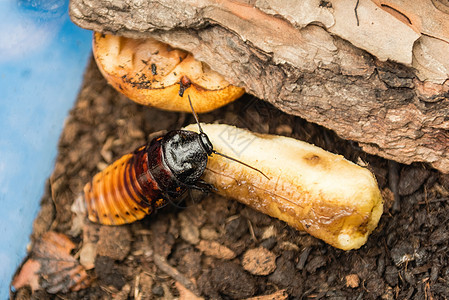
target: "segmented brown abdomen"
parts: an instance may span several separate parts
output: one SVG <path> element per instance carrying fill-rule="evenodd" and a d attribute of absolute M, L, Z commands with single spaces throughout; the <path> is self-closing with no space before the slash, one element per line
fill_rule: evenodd
<path fill-rule="evenodd" d="M 161 206 L 166 202 L 163 198 L 163 194 L 159 188 L 158 185 L 148 170 L 148 153 L 145 145 L 131 154 L 126 155 L 116 161 L 101 172 L 95 175 L 92 181 L 84 186 L 85 199 L 88 211 L 88 216 L 91 221 L 107 225 L 119 225 L 133 222 L 140 219 L 153 212 L 156 208 Z"/>

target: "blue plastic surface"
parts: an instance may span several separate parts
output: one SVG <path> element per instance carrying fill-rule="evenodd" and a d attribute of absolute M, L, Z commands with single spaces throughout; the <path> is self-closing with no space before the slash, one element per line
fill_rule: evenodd
<path fill-rule="evenodd" d="M 14 272 L 26 255 L 26 246 L 29 242 L 33 222 L 39 209 L 39 203 L 43 193 L 45 182 L 54 166 L 57 149 L 57 143 L 63 127 L 64 120 L 74 103 L 81 84 L 83 72 L 90 54 L 92 33 L 77 27 L 70 21 L 68 14 L 68 0 L 0 0 L 0 207 L 0 299 L 8 299 L 9 285 Z"/>

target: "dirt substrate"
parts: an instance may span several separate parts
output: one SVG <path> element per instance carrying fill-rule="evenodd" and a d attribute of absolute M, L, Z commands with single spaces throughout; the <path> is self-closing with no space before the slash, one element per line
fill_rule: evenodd
<path fill-rule="evenodd" d="M 90 63 L 86 72 L 83 87 L 66 123 L 59 145 L 59 152 L 54 172 L 48 182 L 46 195 L 42 198 L 42 209 L 35 223 L 32 239 L 36 241 L 44 233 L 50 230 L 67 234 L 76 245 L 72 253 L 75 258 L 84 257 L 80 250 L 88 243 L 95 245 L 97 253 L 91 269 L 87 271 L 92 280 L 89 287 L 76 292 L 54 294 L 38 291 L 33 294 L 26 288 L 19 289 L 15 296 L 20 299 L 170 299 L 180 297 L 187 300 L 187 291 L 179 284 L 206 299 L 242 299 L 260 295 L 274 294 L 270 299 L 315 299 L 445 299 L 449 297 L 449 273 L 448 260 L 449 178 L 423 165 L 404 166 L 365 154 L 354 143 L 339 139 L 333 132 L 278 111 L 265 103 L 247 95 L 236 102 L 214 112 L 200 116 L 201 121 L 206 123 L 219 122 L 248 128 L 253 131 L 286 135 L 312 143 L 334 153 L 338 153 L 355 162 L 366 164 L 375 174 L 385 199 L 385 212 L 378 226 L 362 249 L 347 252 L 336 249 L 306 234 L 296 231 L 282 222 L 257 212 L 235 201 L 216 196 L 197 194 L 183 203 L 184 209 L 169 205 L 141 221 L 129 225 L 114 227 L 101 226 L 88 223 L 83 227 L 83 232 L 71 230 L 74 217 L 71 211 L 72 202 L 81 194 L 84 185 L 93 175 L 118 158 L 150 140 L 160 131 L 176 129 L 195 122 L 191 114 L 166 112 L 141 106 L 120 95 L 107 85 L 94 64 Z"/>

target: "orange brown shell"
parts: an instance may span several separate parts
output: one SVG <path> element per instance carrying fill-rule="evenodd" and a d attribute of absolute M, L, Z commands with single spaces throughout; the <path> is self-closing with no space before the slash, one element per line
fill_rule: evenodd
<path fill-rule="evenodd" d="M 130 223 L 139 220 L 152 213 L 167 202 L 165 193 L 160 188 L 158 184 L 151 174 L 149 168 L 151 164 L 164 167 L 160 162 L 158 155 L 160 151 L 160 139 L 157 139 L 152 147 L 155 161 L 149 163 L 149 154 L 148 149 L 149 145 L 142 146 L 132 153 L 125 155 L 102 171 L 94 176 L 93 180 L 85 185 L 84 190 L 85 199 L 87 206 L 89 220 L 93 222 L 108 225 L 118 225 Z M 179 188 L 177 191 L 182 192 Z"/>

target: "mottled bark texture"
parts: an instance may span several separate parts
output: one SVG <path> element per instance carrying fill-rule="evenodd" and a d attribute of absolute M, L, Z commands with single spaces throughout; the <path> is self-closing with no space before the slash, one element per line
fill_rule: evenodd
<path fill-rule="evenodd" d="M 153 1 L 131 0 L 71 0 L 70 13 L 72 20 L 83 28 L 135 38 L 154 37 L 171 45 L 192 52 L 197 59 L 205 62 L 234 84 L 245 88 L 247 92 L 267 101 L 284 111 L 330 128 L 346 139 L 357 141 L 365 151 L 403 163 L 426 162 L 445 173 L 449 172 L 449 68 L 448 7 L 442 2 L 428 0 L 425 9 L 399 0 L 385 1 L 360 0 L 356 8 L 356 1 L 343 0 L 325 1 L 316 0 L 289 2 L 273 0 L 257 1 L 215 1 L 211 0 L 189 1 L 165 0 Z M 433 18 L 434 22 L 428 22 L 425 18 Z"/>

